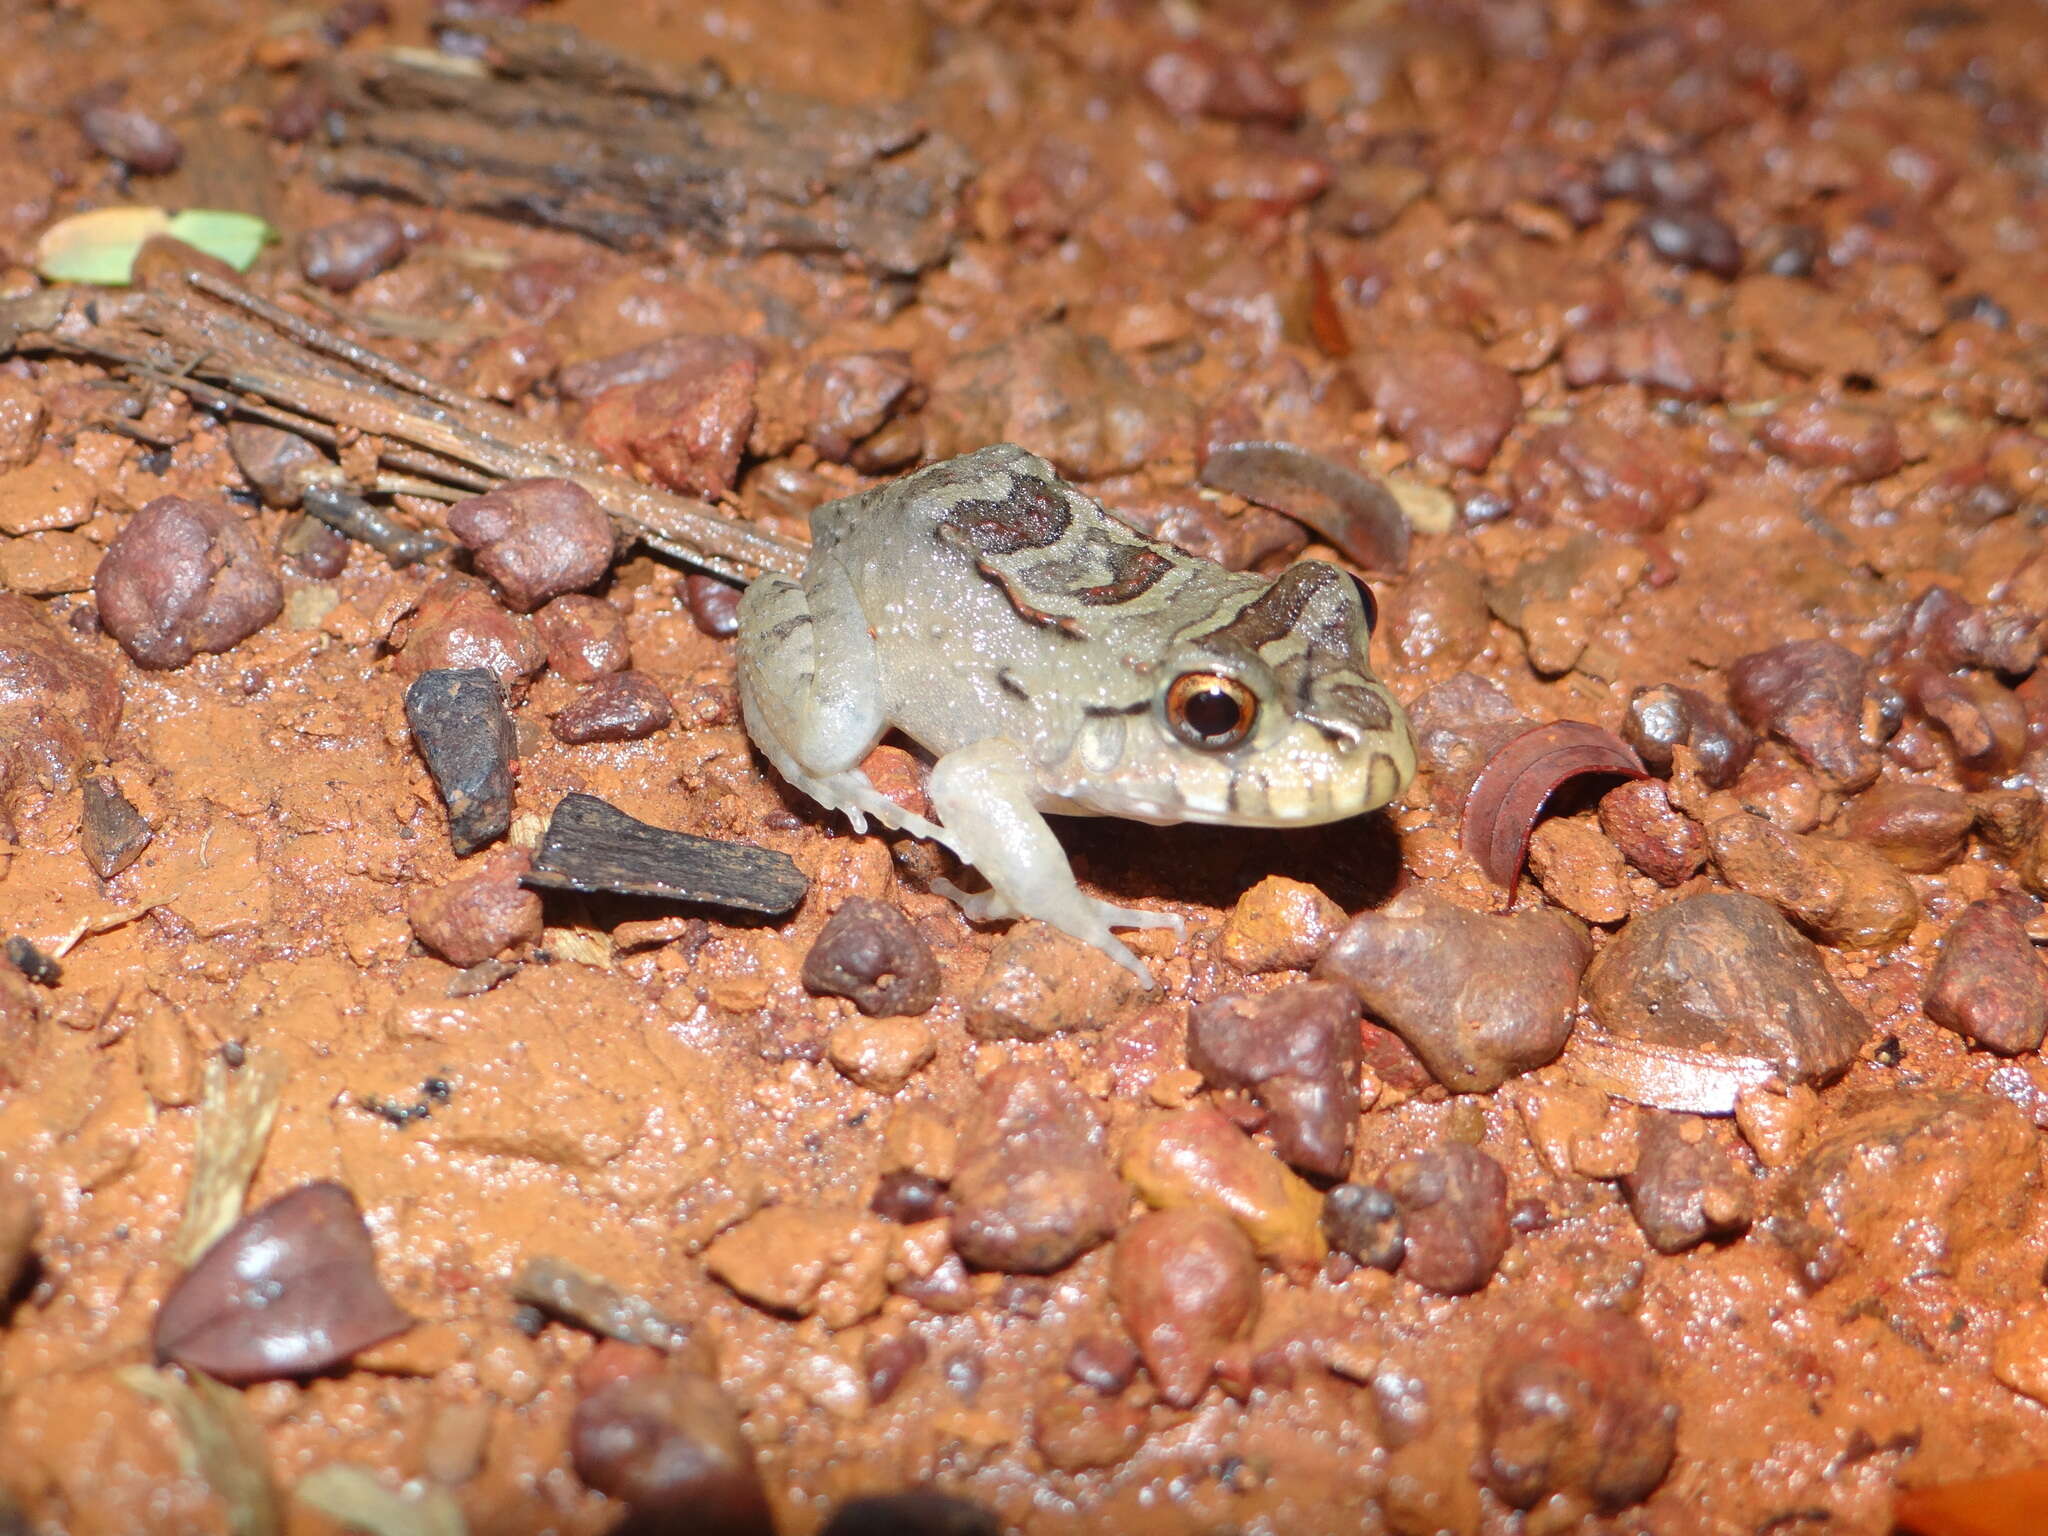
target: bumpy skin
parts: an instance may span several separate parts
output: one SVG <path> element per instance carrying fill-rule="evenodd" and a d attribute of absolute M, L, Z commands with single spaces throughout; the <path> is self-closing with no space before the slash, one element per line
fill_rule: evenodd
<path fill-rule="evenodd" d="M 1282 827 L 1334 822 L 1386 804 L 1413 776 L 1414 750 L 1406 717 L 1367 665 L 1368 620 L 1355 581 L 1331 564 L 1301 561 L 1276 578 L 1231 572 L 1139 534 L 1060 480 L 1047 462 L 1008 443 L 961 456 L 814 511 L 812 549 L 801 581 L 766 576 L 749 588 L 740 607 L 738 678 L 746 722 L 754 741 L 788 781 L 825 806 L 942 842 L 983 874 L 992 889 L 972 896 L 944 887 L 973 917 L 1034 916 L 1102 948 L 1149 983 L 1149 973 L 1110 928 L 1180 926 L 1173 916 L 1113 905 L 1082 894 L 1042 813 L 1111 815 L 1158 824 L 1186 822 Z M 1259 701 L 1252 733 L 1227 751 L 1189 745 L 1169 726 L 1166 698 L 1174 680 L 1190 672 L 1233 677 Z M 871 786 L 858 765 L 891 727 L 935 755 L 929 795 L 941 826 L 904 812 Z"/>

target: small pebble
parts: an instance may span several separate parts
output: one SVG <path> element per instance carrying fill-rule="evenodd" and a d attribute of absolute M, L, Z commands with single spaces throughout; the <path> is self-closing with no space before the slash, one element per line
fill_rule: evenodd
<path fill-rule="evenodd" d="M 1873 409 L 1828 398 L 1812 397 L 1783 406 L 1757 423 L 1756 440 L 1766 450 L 1799 468 L 1830 470 L 1855 483 L 1877 480 L 1899 468 L 1905 458 L 1898 429 L 1889 417 Z"/>
<path fill-rule="evenodd" d="M 326 523 L 309 516 L 299 515 L 289 519 L 279 540 L 279 550 L 300 572 L 316 581 L 331 581 L 345 571 L 349 555 L 349 540 Z"/>
<path fill-rule="evenodd" d="M 1832 641 L 1815 639 L 1790 642 L 1736 659 L 1727 670 L 1731 704 L 1749 726 L 1785 741 L 1800 758 L 1845 790 L 1858 790 L 1872 783 L 1882 767 L 1882 755 L 1862 738 L 1863 704 L 1869 683 L 1869 668 L 1863 658 Z"/>
<path fill-rule="evenodd" d="M 110 778 L 90 777 L 83 781 L 83 807 L 80 844 L 90 867 L 103 880 L 110 880 L 134 863 L 153 837 L 151 828 Z"/>
<path fill-rule="evenodd" d="M 1133 1454 L 1145 1438 L 1148 1416 L 1145 1406 L 1051 1386 L 1042 1393 L 1032 1412 L 1032 1443 L 1053 1471 L 1071 1474 L 1103 1470 L 1120 1465 Z"/>
<path fill-rule="evenodd" d="M 1348 1170 L 1360 1104 L 1358 1003 L 1349 988 L 1325 982 L 1304 982 L 1259 995 L 1224 994 L 1192 1009 L 1188 1029 L 1188 1063 L 1215 1087 L 1249 1091 L 1268 1116 L 1268 1127 L 1280 1156 L 1296 1169 L 1324 1178 L 1339 1178 Z"/>
<path fill-rule="evenodd" d="M 729 583 L 706 575 L 693 573 L 685 576 L 682 584 L 686 606 L 694 623 L 701 633 L 713 638 L 730 638 L 738 633 L 741 590 Z"/>
<path fill-rule="evenodd" d="M 1630 1041 L 1731 1058 L 1752 1058 L 1772 1064 L 1788 1082 L 1818 1084 L 1831 1081 L 1845 1071 L 1870 1032 L 1864 1018 L 1833 984 L 1813 944 L 1793 930 L 1769 903 L 1752 895 L 1709 890 L 1636 917 L 1603 947 L 1585 976 L 1585 995 L 1595 1018 L 1610 1034 Z"/>
<path fill-rule="evenodd" d="M 300 78 L 289 85 L 271 106 L 266 119 L 266 130 L 271 137 L 283 143 L 295 144 L 305 142 L 318 130 L 333 104 L 329 90 L 323 82 L 308 78 Z"/>
<path fill-rule="evenodd" d="M 1299 118 L 1303 106 L 1300 93 L 1274 75 L 1271 65 L 1255 53 L 1227 48 L 1200 38 L 1161 50 L 1144 64 L 1140 77 L 1145 88 L 1168 110 L 1181 117 L 1205 116 L 1236 122 L 1261 122 L 1284 126 Z"/>
<path fill-rule="evenodd" d="M 1742 250 L 1734 231 L 1719 216 L 1700 208 L 1667 208 L 1646 215 L 1637 226 L 1642 236 L 1657 255 L 1682 267 L 1704 270 L 1722 278 L 1734 278 L 1742 268 Z"/>
<path fill-rule="evenodd" d="M 1424 560 L 1401 586 L 1397 598 L 1387 606 L 1386 633 L 1395 651 L 1410 664 L 1466 665 L 1484 650 L 1490 638 L 1490 616 L 1483 578 L 1470 563 L 1449 556 Z"/>
<path fill-rule="evenodd" d="M 1454 1143 L 1401 1160 L 1388 1169 L 1380 1183 L 1401 1212 L 1405 1248 L 1400 1270 L 1402 1277 L 1443 1294 L 1468 1294 L 1484 1287 L 1499 1265 L 1509 1243 L 1506 1175 L 1497 1160 L 1475 1147 Z"/>
<path fill-rule="evenodd" d="M 738 336 L 687 336 L 667 339 L 616 357 L 580 364 L 562 374 L 562 388 L 571 398 L 591 400 L 580 435 L 617 463 L 641 470 L 670 491 L 709 498 L 720 497 L 732 488 L 755 418 L 759 360 L 752 344 Z"/>
<path fill-rule="evenodd" d="M 452 575 L 435 580 L 422 594 L 404 636 L 397 669 L 402 677 L 416 679 L 434 671 L 482 670 L 509 695 L 518 696 L 529 677 L 543 665 L 544 654 L 528 619 L 508 612 L 479 585 L 465 577 Z"/>
<path fill-rule="evenodd" d="M 1581 976 L 1592 950 L 1581 925 L 1556 911 L 1535 910 L 1500 916 L 1469 912 L 1422 893 L 1407 893 L 1353 920 L 1318 965 L 1317 976 L 1349 985 L 1368 1011 L 1398 1033 L 1441 1082 L 1461 1092 L 1483 1092 L 1555 1058 L 1570 1033 Z"/>
<path fill-rule="evenodd" d="M 1160 1115 L 1140 1125 L 1125 1144 L 1120 1170 L 1149 1205 L 1169 1209 L 1196 1205 L 1226 1213 L 1243 1228 L 1257 1253 L 1277 1267 L 1301 1277 L 1314 1274 L 1328 1251 L 1319 1226 L 1321 1200 L 1316 1191 L 1214 1108 L 1197 1107 Z"/>
<path fill-rule="evenodd" d="M 1074 1380 L 1107 1396 L 1119 1395 L 1134 1379 L 1140 1364 L 1140 1354 L 1130 1342 L 1109 1334 L 1091 1333 L 1076 1341 L 1066 1359 L 1066 1371 Z"/>
<path fill-rule="evenodd" d="M 714 1379 L 680 1363 L 667 1363 L 611 1381 L 585 1393 L 576 1404 L 569 1431 L 572 1466 L 585 1485 L 626 1504 L 628 1515 L 613 1529 L 638 1536 L 685 1527 L 722 1536 L 774 1536 L 773 1513 L 738 1412 Z"/>
<path fill-rule="evenodd" d="M 25 379 L 0 374 L 0 470 L 13 471 L 29 466 L 36 458 L 42 445 L 48 421 L 47 407 L 39 390 Z M 8 532 L 16 531 L 10 524 Z"/>
<path fill-rule="evenodd" d="M 1806 1143 L 1798 1160 L 1772 1183 L 1769 1217 L 1758 1226 L 1785 1247 L 1809 1292 L 1853 1279 L 1861 1294 L 1882 1294 L 1938 1276 L 1968 1276 L 1983 1257 L 2007 1248 L 2037 1212 L 2041 1132 L 2011 1100 L 1978 1088 L 1919 1087 L 1877 1091 L 1830 1115 L 1827 1128 Z"/>
<path fill-rule="evenodd" d="M 222 653 L 274 620 L 283 609 L 283 587 L 250 527 L 236 508 L 221 499 L 155 498 L 127 520 L 101 560 L 92 585 L 103 624 L 139 666 L 166 669 L 182 667 L 198 653 Z"/>
<path fill-rule="evenodd" d="M 873 1213 L 898 1224 L 909 1225 L 934 1219 L 946 1213 L 946 1184 L 929 1175 L 906 1168 L 899 1168 L 882 1173 L 868 1207 Z"/>
<path fill-rule="evenodd" d="M 1236 1222 L 1220 1212 L 1197 1205 L 1149 1212 L 1119 1234 L 1111 1259 L 1110 1293 L 1162 1398 L 1173 1407 L 1190 1407 L 1201 1397 L 1227 1348 L 1248 1336 L 1260 1309 L 1260 1267 L 1249 1240 Z"/>
<path fill-rule="evenodd" d="M 1553 816 L 1536 824 L 1528 848 L 1528 870 L 1547 896 L 1587 923 L 1614 924 L 1626 919 L 1632 907 L 1622 855 L 1597 824 L 1577 817 Z"/>
<path fill-rule="evenodd" d="M 366 213 L 338 220 L 307 232 L 302 239 L 299 252 L 300 270 L 308 281 L 336 293 L 347 293 L 362 283 L 396 266 L 406 256 L 410 244 L 404 227 L 396 217 L 383 213 Z"/>
<path fill-rule="evenodd" d="M 915 1334 L 903 1333 L 871 1342 L 863 1351 L 862 1363 L 863 1375 L 871 1403 L 879 1407 L 893 1397 L 908 1376 L 927 1360 L 930 1351 L 924 1340 Z"/>
<path fill-rule="evenodd" d="M 834 1026 L 827 1040 L 827 1055 L 833 1066 L 854 1083 L 879 1094 L 894 1094 L 935 1055 L 936 1043 L 932 1030 L 920 1019 L 907 1016 L 860 1020 L 846 1020 Z"/>
<path fill-rule="evenodd" d="M 558 741 L 571 745 L 642 740 L 655 734 L 673 722 L 674 709 L 663 687 L 646 672 L 624 671 L 604 676 L 592 683 L 553 718 L 550 731 Z"/>
<path fill-rule="evenodd" d="M 979 1039 L 1039 1040 L 1063 1032 L 1100 1030 L 1116 1019 L 1141 993 L 1134 976 L 1101 950 L 1032 919 L 1015 924 L 997 940 L 966 1004 L 967 1032 Z"/>
<path fill-rule="evenodd" d="M 1653 778 L 1624 783 L 1603 796 L 1598 807 L 1599 824 L 1627 862 L 1665 888 L 1676 887 L 1700 872 L 1706 860 L 1707 844 L 1703 828 L 1672 805 L 1665 785 Z"/>
<path fill-rule="evenodd" d="M 1637 689 L 1630 699 L 1621 735 L 1652 772 L 1667 775 L 1672 771 L 1674 750 L 1681 745 L 1690 748 L 1702 779 L 1712 788 L 1723 789 L 1733 784 L 1751 759 L 1755 746 L 1754 736 L 1731 709 L 1690 688 L 1667 684 Z"/>
<path fill-rule="evenodd" d="M 533 616 L 535 630 L 546 652 L 548 667 L 564 678 L 575 683 L 590 683 L 630 667 L 630 652 L 624 618 L 615 606 L 601 598 L 573 592 L 553 599 L 538 609 Z"/>
<path fill-rule="evenodd" d="M 1708 1239 L 1731 1237 L 1747 1229 L 1755 1215 L 1755 1182 L 1709 1133 L 1704 1122 L 1690 1117 L 1646 1112 L 1638 1123 L 1636 1164 L 1622 1181 L 1629 1205 L 1651 1246 L 1663 1253 L 1677 1253 Z"/>
<path fill-rule="evenodd" d="M 111 103 L 90 106 L 78 116 L 80 129 L 96 151 L 125 165 L 129 170 L 146 175 L 163 175 L 175 170 L 183 159 L 183 146 L 177 135 L 155 117 L 138 110 Z"/>
<path fill-rule="evenodd" d="M 2012 1390 L 2048 1406 L 2048 1312 L 2036 1308 L 2022 1311 L 2000 1334 L 1992 1352 L 1991 1364 L 1992 1376 Z"/>
<path fill-rule="evenodd" d="M 476 966 L 507 950 L 537 941 L 543 930 L 541 898 L 519 882 L 531 863 L 525 850 L 508 848 L 494 851 L 444 885 L 417 891 L 408 904 L 408 919 L 419 942 L 460 969 Z"/>
<path fill-rule="evenodd" d="M 819 1536 L 1001 1536 L 1003 1523 L 994 1513 L 965 1499 L 932 1491 L 911 1492 L 856 1498 L 841 1506 L 822 1530 Z"/>
<path fill-rule="evenodd" d="M 1476 472 L 1485 469 L 1522 413 L 1521 391 L 1513 376 L 1466 345 L 1447 338 L 1438 342 L 1426 339 L 1381 354 L 1366 373 L 1371 404 L 1381 412 L 1392 432 L 1415 450 L 1452 467 Z"/>
<path fill-rule="evenodd" d="M 1399 1205 L 1386 1190 L 1373 1185 L 1340 1184 L 1326 1194 L 1321 1220 L 1323 1233 L 1333 1249 L 1369 1267 L 1391 1272 L 1400 1267 L 1407 1245 Z"/>
<path fill-rule="evenodd" d="M 1961 856 L 1977 816 L 1969 799 L 1962 794 L 1922 784 L 1882 783 L 1859 795 L 1847 808 L 1839 825 L 1841 833 L 1866 845 L 1902 869 L 1917 874 L 1935 874 Z"/>
<path fill-rule="evenodd" d="M 2010 895 L 1972 903 L 1951 924 L 1926 983 L 1924 1006 L 1928 1018 L 1975 1044 L 2004 1056 L 2038 1050 L 2048 1032 L 2048 969 L 2029 939 L 2028 924 L 2039 916 L 2040 904 L 2028 898 Z"/>
<path fill-rule="evenodd" d="M 822 459 L 840 464 L 853 461 L 858 446 L 921 397 L 909 356 L 899 350 L 845 354 L 824 359 L 807 366 L 799 386 L 800 406 L 805 417 L 804 438 Z"/>
<path fill-rule="evenodd" d="M 1482 1450 L 1479 1472 L 1490 1489 L 1513 1509 L 1556 1508 L 1575 1525 L 1580 1514 L 1613 1515 L 1643 1500 L 1662 1482 L 1675 1456 L 1679 1408 L 1663 1379 L 1652 1342 L 1638 1323 L 1616 1311 L 1557 1312 L 1526 1318 L 1497 1337 L 1482 1366 L 1479 1418 Z"/>
<path fill-rule="evenodd" d="M 447 528 L 473 552 L 476 568 L 494 582 L 509 606 L 526 613 L 557 596 L 586 588 L 600 580 L 609 568 L 615 551 L 612 523 L 589 493 L 571 481 L 549 478 L 507 481 L 489 493 L 452 504 L 446 515 Z"/>
<path fill-rule="evenodd" d="M 824 925 L 805 958 L 802 973 L 804 984 L 815 993 L 849 998 L 864 1014 L 902 1016 L 922 1014 L 936 1003 L 943 978 L 936 961 L 920 933 L 895 906 L 861 897 L 849 897 Z"/>
<path fill-rule="evenodd" d="M 1224 922 L 1220 943 L 1222 957 L 1235 968 L 1253 974 L 1291 969 L 1305 971 L 1311 967 L 1345 921 L 1343 910 L 1314 886 L 1278 875 L 1264 877 L 1241 896 Z"/>
<path fill-rule="evenodd" d="M 980 1097 L 960 1138 L 959 1167 L 951 1186 L 955 1206 L 948 1223 L 954 1249 L 967 1262 L 984 1269 L 1033 1274 L 1052 1273 L 1112 1235 L 1129 1209 L 1129 1194 L 1104 1151 L 1105 1132 L 1096 1106 L 1056 1067 L 1018 1064 L 1000 1068 L 982 1083 Z"/>
<path fill-rule="evenodd" d="M 815 1317 L 829 1330 L 848 1328 L 873 1316 L 886 1301 L 888 1268 L 896 1229 L 866 1211 L 839 1205 L 770 1205 L 722 1232 L 703 1252 L 704 1269 L 738 1295 L 768 1311 L 792 1317 Z"/>

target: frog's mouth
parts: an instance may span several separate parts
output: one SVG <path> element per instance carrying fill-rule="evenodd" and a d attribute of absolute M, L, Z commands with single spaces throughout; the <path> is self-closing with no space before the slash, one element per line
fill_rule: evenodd
<path fill-rule="evenodd" d="M 1189 823 L 1281 829 L 1334 823 L 1379 808 L 1399 795 L 1414 775 L 1414 748 L 1405 720 L 1397 715 L 1392 730 L 1373 732 L 1340 748 L 1308 721 L 1293 720 L 1281 738 L 1249 744 L 1239 751 L 1211 756 L 1182 755 L 1158 772 L 1103 776 L 1098 782 L 1077 784 L 1050 810 L 1110 815 L 1158 825 Z"/>

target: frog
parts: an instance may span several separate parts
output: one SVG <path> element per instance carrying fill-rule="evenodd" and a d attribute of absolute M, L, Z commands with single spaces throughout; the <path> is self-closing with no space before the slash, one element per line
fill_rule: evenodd
<path fill-rule="evenodd" d="M 789 785 L 865 833 L 868 822 L 940 844 L 986 880 L 984 892 L 930 880 L 975 922 L 1032 917 L 1100 949 L 1151 988 L 1151 971 L 1114 929 L 1186 929 L 1177 914 L 1117 904 L 1082 890 L 1047 815 L 1109 816 L 1145 823 L 1290 828 L 1337 822 L 1387 805 L 1415 774 L 1413 734 L 1398 701 L 1370 667 L 1367 648 L 1377 611 L 1366 583 L 1334 563 L 1302 558 L 1275 575 L 1232 570 L 1144 534 L 1062 479 L 1048 461 L 1010 442 L 944 460 L 815 508 L 802 572 L 756 578 L 739 602 L 736 664 L 743 723 L 760 752 Z M 930 755 L 926 817 L 880 792 L 861 765 L 892 730 Z"/>

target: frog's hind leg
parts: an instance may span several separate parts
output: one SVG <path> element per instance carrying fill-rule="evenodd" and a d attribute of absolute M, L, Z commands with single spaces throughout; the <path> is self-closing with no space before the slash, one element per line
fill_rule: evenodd
<path fill-rule="evenodd" d="M 1016 747 L 994 738 L 945 754 L 934 768 L 929 787 L 933 808 L 945 824 L 947 844 L 988 879 L 991 891 L 970 895 L 937 881 L 932 888 L 957 900 L 972 918 L 1015 916 L 1036 918 L 1101 949 L 1151 987 L 1153 978 L 1141 960 L 1111 932 L 1112 927 L 1167 928 L 1184 933 L 1184 923 L 1175 915 L 1116 905 L 1090 896 L 1079 889 L 1066 854 L 1034 802 L 1029 770 Z"/>
<path fill-rule="evenodd" d="M 746 726 L 755 743 L 787 782 L 826 808 L 845 812 L 857 832 L 864 832 L 869 815 L 888 827 L 942 840 L 942 830 L 880 794 L 859 766 L 887 729 L 874 644 L 849 581 L 829 563 L 807 575 L 808 586 L 781 576 L 764 576 L 751 584 L 742 598 L 739 614 L 738 683 Z"/>

